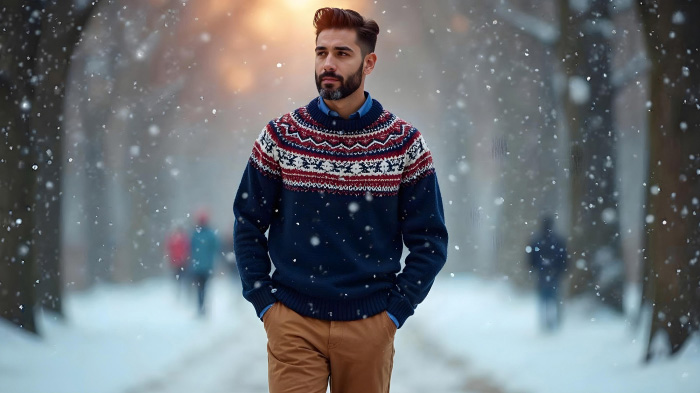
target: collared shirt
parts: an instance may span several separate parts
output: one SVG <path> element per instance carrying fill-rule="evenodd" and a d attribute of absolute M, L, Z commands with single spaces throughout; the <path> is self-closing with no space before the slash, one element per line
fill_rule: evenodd
<path fill-rule="evenodd" d="M 363 105 L 359 109 L 359 110 L 349 116 L 349 119 L 354 119 L 359 118 L 367 114 L 372 107 L 372 98 L 368 92 L 364 92 L 366 99 Z M 325 102 L 320 96 L 318 100 L 319 109 L 324 113 L 329 116 L 334 117 L 341 117 L 338 113 L 330 109 Z"/>

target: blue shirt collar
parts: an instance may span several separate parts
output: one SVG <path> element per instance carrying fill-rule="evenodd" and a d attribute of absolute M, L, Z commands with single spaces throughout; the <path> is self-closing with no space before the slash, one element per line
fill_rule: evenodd
<path fill-rule="evenodd" d="M 348 119 L 356 119 L 361 117 L 368 113 L 372 106 L 372 98 L 369 93 L 365 91 L 364 93 L 366 98 L 364 104 L 360 107 L 358 111 L 350 115 Z M 318 102 L 319 109 L 325 114 L 332 117 L 341 117 L 338 113 L 330 109 L 325 102 L 320 96 Z"/>

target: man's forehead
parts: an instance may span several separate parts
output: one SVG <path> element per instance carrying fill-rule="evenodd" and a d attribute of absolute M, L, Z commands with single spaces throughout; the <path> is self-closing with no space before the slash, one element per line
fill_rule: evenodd
<path fill-rule="evenodd" d="M 327 48 L 338 47 L 349 47 L 353 49 L 359 50 L 359 46 L 357 43 L 357 34 L 355 30 L 351 29 L 325 29 L 320 32 L 317 38 L 316 43 L 317 46 L 322 46 Z"/>

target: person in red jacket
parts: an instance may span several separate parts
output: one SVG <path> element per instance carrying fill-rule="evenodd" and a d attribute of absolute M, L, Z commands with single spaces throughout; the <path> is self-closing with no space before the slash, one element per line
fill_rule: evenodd
<path fill-rule="evenodd" d="M 187 273 L 186 270 L 190 252 L 190 247 L 189 236 L 182 226 L 178 226 L 168 237 L 166 243 L 166 253 L 175 278 L 178 283 L 179 292 L 185 283 L 184 277 Z"/>

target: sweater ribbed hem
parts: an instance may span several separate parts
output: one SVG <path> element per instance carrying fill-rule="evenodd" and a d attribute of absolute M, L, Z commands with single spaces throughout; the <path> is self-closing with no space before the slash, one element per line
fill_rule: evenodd
<path fill-rule="evenodd" d="M 389 291 L 379 291 L 362 298 L 350 300 L 341 299 L 335 300 L 316 298 L 299 293 L 289 288 L 276 284 L 277 291 L 273 294 L 279 301 L 289 308 L 301 315 L 323 320 L 344 321 L 358 320 L 378 314 L 386 310 L 388 302 Z"/>
<path fill-rule="evenodd" d="M 261 287 L 254 290 L 247 294 L 246 299 L 254 305 L 256 313 L 259 316 L 262 310 L 269 305 L 275 303 L 277 300 L 271 292 L 271 288 L 267 285 Z"/>
<path fill-rule="evenodd" d="M 323 125 L 326 129 L 337 131 L 344 131 L 352 133 L 360 132 L 374 123 L 382 114 L 384 110 L 381 104 L 377 101 L 373 99 L 373 103 L 371 109 L 364 115 L 359 118 L 351 119 L 344 119 L 342 118 L 329 116 L 322 111 L 318 105 L 318 98 L 314 98 L 306 107 L 309 114 L 314 120 Z"/>
<path fill-rule="evenodd" d="M 392 296 L 387 307 L 387 311 L 395 317 L 399 322 L 399 328 L 401 328 L 407 319 L 409 317 L 414 314 L 414 309 L 411 305 L 409 301 L 404 297 L 398 296 Z"/>

